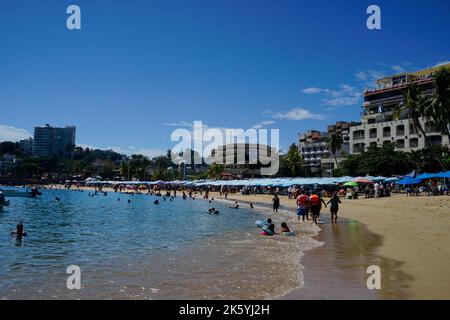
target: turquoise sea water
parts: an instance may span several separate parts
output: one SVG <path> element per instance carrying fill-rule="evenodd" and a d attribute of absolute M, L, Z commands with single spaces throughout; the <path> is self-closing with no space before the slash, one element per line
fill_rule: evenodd
<path fill-rule="evenodd" d="M 112 193 L 90 197 L 88 191 L 43 190 L 43 196 L 37 199 L 23 198 L 10 198 L 11 204 L 0 212 L 0 297 L 6 299 L 63 298 L 86 299 L 128 298 L 145 299 L 188 298 L 257 298 L 278 293 L 264 287 L 263 280 L 273 277 L 283 259 L 287 271 L 295 275 L 282 277 L 286 290 L 299 285 L 299 255 L 284 255 L 283 249 L 287 252 L 308 239 L 300 237 L 296 239 L 262 239 L 255 227 L 255 220 L 266 219 L 266 215 L 244 208 L 238 210 L 228 209 L 229 203 L 214 201 L 213 206 L 221 212 L 218 216 L 206 213 L 211 204 L 205 200 L 182 199 L 180 195 L 172 201 L 152 196 Z M 82 290 L 68 290 L 66 284 L 66 268 L 70 265 L 77 265 L 81 268 Z M 21 240 L 12 239 L 10 233 L 19 221 L 23 222 L 28 236 Z M 154 205 L 153 201 L 158 198 L 160 205 Z M 59 197 L 61 201 L 55 201 L 55 197 Z M 267 254 L 271 249 L 275 252 Z"/>

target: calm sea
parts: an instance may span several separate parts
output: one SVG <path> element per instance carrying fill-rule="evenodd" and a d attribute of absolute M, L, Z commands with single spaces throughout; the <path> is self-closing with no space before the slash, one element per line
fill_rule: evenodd
<path fill-rule="evenodd" d="M 229 299 L 251 299 L 276 297 L 303 285 L 301 259 L 304 250 L 317 246 L 318 242 L 311 238 L 315 230 L 299 232 L 297 237 L 278 236 L 274 237 L 261 237 L 254 221 L 266 219 L 270 215 L 261 211 L 248 209 L 246 204 L 237 210 L 228 208 L 228 203 L 216 201 L 211 205 L 220 210 L 219 216 L 206 213 L 211 204 L 205 200 L 184 200 L 179 196 L 172 201 L 146 195 L 131 195 L 112 193 L 90 197 L 88 191 L 43 190 L 43 196 L 37 199 L 23 198 L 10 198 L 11 204 L 0 212 L 0 298 L 7 299 Z M 66 269 L 69 265 L 78 265 L 81 270 L 81 290 L 68 290 L 66 283 L 67 278 Z M 23 222 L 28 236 L 21 240 L 12 239 L 10 233 L 19 221 Z M 283 221 L 292 222 L 293 216 L 278 214 L 273 218 L 277 226 Z M 156 198 L 160 201 L 159 205 L 152 204 Z"/>

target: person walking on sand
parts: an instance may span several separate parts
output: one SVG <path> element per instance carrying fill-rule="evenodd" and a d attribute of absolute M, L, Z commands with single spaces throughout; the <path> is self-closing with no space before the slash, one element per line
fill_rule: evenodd
<path fill-rule="evenodd" d="M 339 205 L 341 202 L 337 192 L 334 192 L 331 198 L 327 203 L 327 205 L 330 204 L 331 222 L 333 223 L 337 223 L 337 214 L 339 209 Z"/>
<path fill-rule="evenodd" d="M 278 211 L 280 204 L 280 200 L 277 194 L 276 193 L 273 199 L 272 198 L 273 206 L 273 210 L 274 212 L 278 212 Z"/>

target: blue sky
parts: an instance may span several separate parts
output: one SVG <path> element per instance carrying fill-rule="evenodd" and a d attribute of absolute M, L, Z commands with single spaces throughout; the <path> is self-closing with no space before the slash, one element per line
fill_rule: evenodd
<path fill-rule="evenodd" d="M 170 133 L 179 126 L 188 128 L 193 121 L 199 120 L 209 127 L 232 128 L 266 127 L 279 129 L 282 149 L 297 140 L 297 133 L 310 129 L 324 130 L 327 125 L 339 120 L 359 120 L 363 89 L 379 77 L 426 67 L 450 60 L 450 44 L 448 40 L 450 4 L 448 0 L 408 1 L 393 0 L 385 1 L 266 1 L 256 0 L 188 1 L 121 1 L 72 0 L 44 1 L 0 0 L 0 140 L 21 138 L 32 132 L 35 125 L 77 125 L 77 144 L 154 155 L 176 145 L 170 141 Z M 380 5 L 382 15 L 382 30 L 367 30 L 366 25 L 366 8 L 371 4 Z M 70 31 L 66 28 L 66 9 L 71 3 L 81 7 L 82 30 Z"/>

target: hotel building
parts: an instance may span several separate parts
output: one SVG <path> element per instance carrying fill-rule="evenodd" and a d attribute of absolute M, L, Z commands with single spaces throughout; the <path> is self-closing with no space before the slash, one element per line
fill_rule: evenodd
<path fill-rule="evenodd" d="M 32 152 L 33 156 L 40 156 L 45 157 L 58 156 L 64 158 L 71 158 L 73 154 L 73 149 L 75 145 L 76 126 L 57 127 L 53 127 L 47 124 L 47 125 L 39 127 L 35 127 Z"/>
<path fill-rule="evenodd" d="M 404 97 L 403 93 L 409 84 L 413 83 L 419 86 L 425 96 L 430 95 L 434 93 L 433 82 L 433 74 L 437 69 L 437 67 L 409 73 L 405 73 L 380 79 L 376 83 L 376 88 L 373 90 L 368 90 L 364 92 L 364 100 L 361 125 L 351 126 L 349 141 L 351 154 L 360 153 L 369 146 L 373 144 L 381 145 L 388 142 L 395 143 L 396 150 L 408 152 L 415 150 L 421 149 L 425 147 L 425 139 L 421 133 L 415 131 L 406 114 L 401 114 L 397 120 L 394 116 L 394 113 L 399 104 L 404 103 Z M 428 137 L 431 144 L 442 144 L 449 145 L 448 137 L 442 134 L 433 125 L 430 121 L 422 118 L 420 121 Z M 450 63 L 443 67 L 450 68 Z"/>
<path fill-rule="evenodd" d="M 310 173 L 315 173 L 320 171 L 321 165 L 321 161 L 322 157 L 326 157 L 330 155 L 327 141 L 328 137 L 328 133 L 312 130 L 310 130 L 305 133 L 299 135 L 299 141 L 298 148 L 301 155 L 303 159 L 306 170 Z"/>

